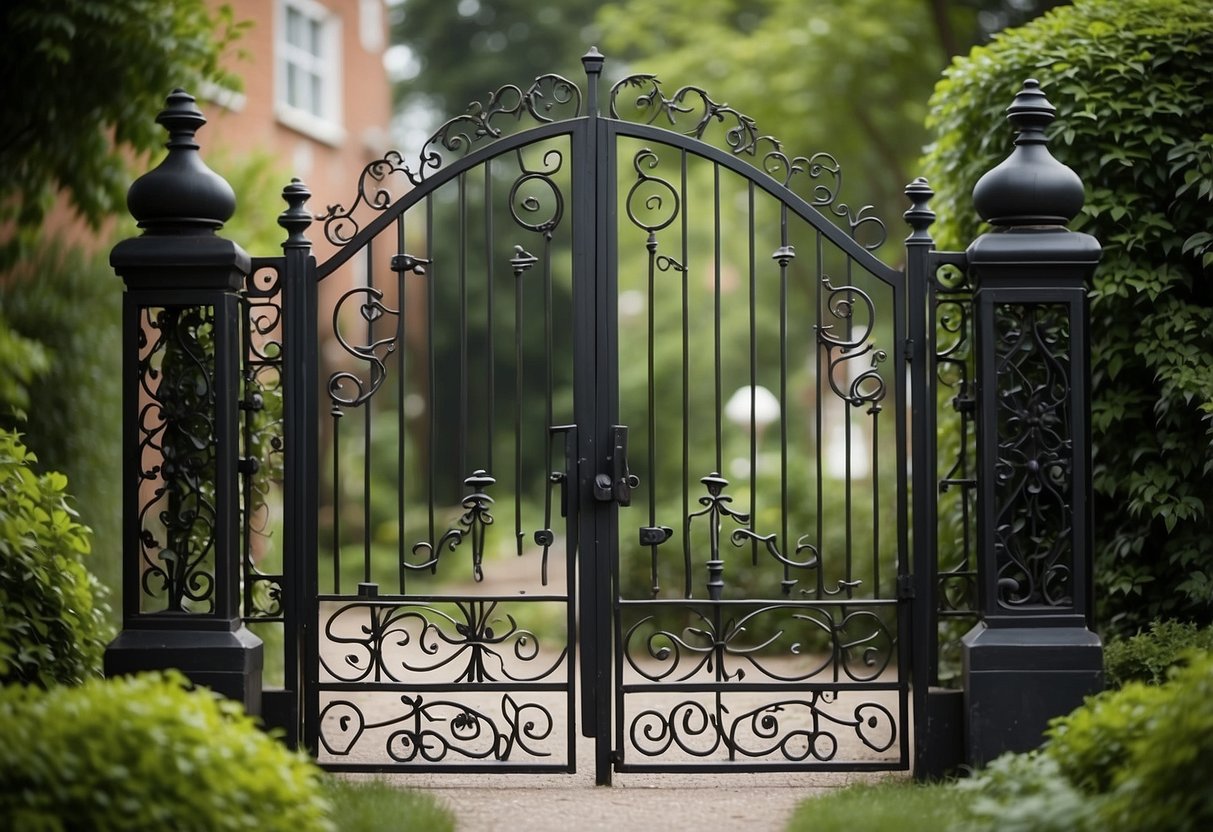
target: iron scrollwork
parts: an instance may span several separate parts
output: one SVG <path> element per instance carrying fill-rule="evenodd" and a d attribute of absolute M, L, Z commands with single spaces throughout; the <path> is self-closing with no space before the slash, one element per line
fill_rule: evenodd
<path fill-rule="evenodd" d="M 675 631 L 658 628 L 650 631 L 657 619 L 650 615 L 630 626 L 623 640 L 623 653 L 631 669 L 650 682 L 674 681 L 685 682 L 706 674 L 716 681 L 743 681 L 751 670 L 761 678 L 783 682 L 804 682 L 831 671 L 837 681 L 839 671 L 853 682 L 872 682 L 887 670 L 894 659 L 896 640 L 886 621 L 871 609 L 842 610 L 837 614 L 829 607 L 774 603 L 725 620 L 718 607 L 707 613 L 697 607 L 688 608 L 696 623 Z M 753 630 L 766 632 L 773 628 L 772 635 L 753 641 L 748 634 Z M 780 666 L 795 659 L 795 670 Z M 819 660 L 811 658 L 820 649 Z"/>
<path fill-rule="evenodd" d="M 271 491 L 274 484 L 281 482 L 284 448 L 282 410 L 282 343 L 281 274 L 275 266 L 260 266 L 248 276 L 242 297 L 243 309 L 243 394 L 240 404 L 243 425 L 240 486 L 242 490 L 242 544 L 244 617 L 248 620 L 281 620 L 284 613 L 283 575 L 266 573 L 257 566 L 271 540 Z"/>
<path fill-rule="evenodd" d="M 514 616 L 498 612 L 498 601 L 466 599 L 454 602 L 455 614 L 421 603 L 380 604 L 350 603 L 330 614 L 324 626 L 325 641 L 342 653 L 340 664 L 321 657 L 321 667 L 338 682 L 404 682 L 412 674 L 434 674 L 444 669 L 454 684 L 504 681 L 527 682 L 549 678 L 564 662 L 567 646 L 549 663 L 543 663 L 541 644 L 536 633 L 519 625 Z"/>
<path fill-rule="evenodd" d="M 334 335 L 341 348 L 350 355 L 368 364 L 369 376 L 365 379 L 351 370 L 343 370 L 333 373 L 329 378 L 327 388 L 335 410 L 340 407 L 352 408 L 363 405 L 376 393 L 386 377 L 385 358 L 397 349 L 398 327 L 392 327 L 390 336 L 377 339 L 366 338 L 367 343 L 357 343 L 345 334 L 342 327 L 343 310 L 349 303 L 357 304 L 358 314 L 366 324 L 373 324 L 385 315 L 399 317 L 399 311 L 383 303 L 383 292 L 375 287 L 363 286 L 345 291 L 335 305 L 332 318 Z"/>
<path fill-rule="evenodd" d="M 493 498 L 486 493 L 487 488 L 495 484 L 496 480 L 479 468 L 463 482 L 472 491 L 460 501 L 464 510 L 458 519 L 458 525 L 449 528 L 439 536 L 438 541 L 420 541 L 412 546 L 412 553 L 423 557 L 420 562 L 402 561 L 401 567 L 411 570 L 429 570 L 435 574 L 443 551 L 455 551 L 469 535 L 472 543 L 472 567 L 474 580 L 480 582 L 484 580 L 483 566 L 487 529 L 495 520 L 490 509 L 494 502 Z"/>
<path fill-rule="evenodd" d="M 384 746 L 387 755 L 396 763 L 425 762 L 442 762 L 451 756 L 464 759 L 506 761 L 518 750 L 534 757 L 546 757 L 552 754 L 536 745 L 551 737 L 555 723 L 550 709 L 536 702 L 519 702 L 510 694 L 503 694 L 499 705 L 500 715 L 493 715 L 464 703 L 439 699 L 429 701 L 423 696 L 399 695 L 404 708 L 402 713 L 382 721 L 367 723 L 362 708 L 349 700 L 336 700 L 327 704 L 320 714 L 321 723 L 320 740 L 326 751 L 337 756 L 347 756 L 367 731 L 404 724 L 387 737 Z"/>
<path fill-rule="evenodd" d="M 781 755 L 786 761 L 801 762 L 812 759 L 824 762 L 834 759 L 840 747 L 836 727 L 851 730 L 864 746 L 878 753 L 886 751 L 895 743 L 897 734 L 896 722 L 888 708 L 874 701 L 857 704 L 849 716 L 832 713 L 828 706 L 836 702 L 837 692 L 825 690 L 808 692 L 803 699 L 787 699 L 767 704 L 732 717 L 719 697 L 712 708 L 696 700 L 683 700 L 666 711 L 650 708 L 635 715 L 629 727 L 630 744 L 641 754 L 654 757 L 664 755 L 675 746 L 687 755 L 704 758 L 726 751 L 731 761 L 740 756 L 754 758 Z"/>
<path fill-rule="evenodd" d="M 875 415 L 881 411 L 881 402 L 886 394 L 886 384 L 878 368 L 888 358 L 885 350 L 876 348 L 870 340 L 876 319 L 874 302 L 867 293 L 854 286 L 833 287 L 829 277 L 823 275 L 822 284 L 827 293 L 826 307 L 834 318 L 846 324 L 844 335 L 835 334 L 835 324 L 824 324 L 816 328 L 818 341 L 826 347 L 828 356 L 828 382 L 834 394 L 853 407 L 868 406 L 868 413 Z M 840 383 L 838 370 L 846 364 L 868 354 L 872 356 L 869 368 L 854 375 L 848 383 Z M 859 327 L 854 328 L 856 304 L 861 305 L 867 313 Z"/>
<path fill-rule="evenodd" d="M 137 335 L 138 373 L 141 403 L 137 425 L 139 449 L 139 545 L 143 564 L 141 586 L 146 598 L 162 599 L 166 612 L 211 612 L 214 608 L 214 569 L 216 509 L 215 480 L 216 467 L 215 311 L 213 306 L 142 308 Z"/>
<path fill-rule="evenodd" d="M 1069 360 L 1069 307 L 1063 304 L 1000 304 L 995 308 L 998 441 L 994 466 L 996 514 L 993 526 L 999 604 L 1010 607 L 1026 605 L 1063 606 L 1072 605 L 1072 500 L 1071 370 Z"/>
<path fill-rule="evenodd" d="M 343 246 L 352 241 L 363 225 L 356 216 L 364 205 L 368 211 L 380 213 L 388 209 L 396 199 L 386 183 L 395 175 L 402 175 L 410 186 L 417 187 L 452 161 L 504 136 L 509 122 L 520 123 L 528 117 L 539 125 L 581 115 L 582 92 L 574 82 L 555 74 L 540 75 L 525 91 L 516 85 L 505 85 L 493 92 L 485 102 L 472 102 L 465 113 L 447 120 L 426 140 L 415 160 L 407 160 L 399 151 L 393 150 L 367 165 L 360 175 L 356 196 L 347 208 L 340 203 L 329 205 L 325 213 L 316 218 L 323 224 L 325 238 L 334 245 Z"/>
<path fill-rule="evenodd" d="M 796 177 L 805 177 L 811 206 L 827 210 L 843 221 L 851 237 L 865 249 L 871 251 L 883 245 L 887 238 L 887 229 L 883 221 L 872 213 L 873 207 L 867 204 L 856 210 L 838 199 L 842 184 L 842 170 L 835 157 L 823 151 L 809 156 L 792 156 L 784 151 L 778 139 L 760 132 L 754 119 L 724 103 L 715 101 L 700 87 L 689 85 L 681 87 L 667 96 L 659 79 L 653 74 L 632 74 L 612 85 L 609 96 L 609 114 L 611 118 L 651 125 L 663 120 L 671 129 L 702 141 L 715 123 L 724 126 L 724 144 L 734 156 L 753 158 L 755 165 L 785 187 L 792 188 L 802 182 Z M 630 106 L 620 99 L 630 98 Z"/>

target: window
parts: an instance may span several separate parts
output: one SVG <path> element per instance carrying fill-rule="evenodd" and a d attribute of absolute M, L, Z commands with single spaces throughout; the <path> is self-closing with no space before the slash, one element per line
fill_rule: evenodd
<path fill-rule="evenodd" d="M 280 0 L 278 4 L 276 50 L 276 115 L 284 124 L 311 137 L 330 144 L 342 142 L 340 89 L 342 66 L 340 52 L 340 19 L 328 9 L 314 0 Z"/>

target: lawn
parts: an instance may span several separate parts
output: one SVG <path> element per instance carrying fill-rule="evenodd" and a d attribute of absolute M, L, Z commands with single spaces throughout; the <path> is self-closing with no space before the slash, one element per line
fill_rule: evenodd
<path fill-rule="evenodd" d="M 393 787 L 380 779 L 351 779 L 329 775 L 325 779 L 325 794 L 332 805 L 332 816 L 341 832 L 381 832 L 388 829 L 398 832 L 413 830 L 420 832 L 454 832 L 454 817 L 436 799 L 426 793 Z"/>

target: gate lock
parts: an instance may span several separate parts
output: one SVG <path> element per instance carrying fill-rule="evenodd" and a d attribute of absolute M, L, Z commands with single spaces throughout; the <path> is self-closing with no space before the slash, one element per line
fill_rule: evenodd
<path fill-rule="evenodd" d="M 639 485 L 639 478 L 630 473 L 627 460 L 628 427 L 624 426 L 613 426 L 610 430 L 611 441 L 606 463 L 609 472 L 601 472 L 595 477 L 593 490 L 595 498 L 600 501 L 617 503 L 621 506 L 630 506 L 632 490 Z"/>

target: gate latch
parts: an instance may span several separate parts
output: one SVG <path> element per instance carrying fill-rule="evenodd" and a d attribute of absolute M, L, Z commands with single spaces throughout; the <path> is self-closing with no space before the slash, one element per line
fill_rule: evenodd
<path fill-rule="evenodd" d="M 632 490 L 639 485 L 639 478 L 629 472 L 627 457 L 628 427 L 616 425 L 610 429 L 610 447 L 606 460 L 607 471 L 598 474 L 595 478 L 593 492 L 597 500 L 607 502 L 615 502 L 622 506 L 630 506 Z"/>

